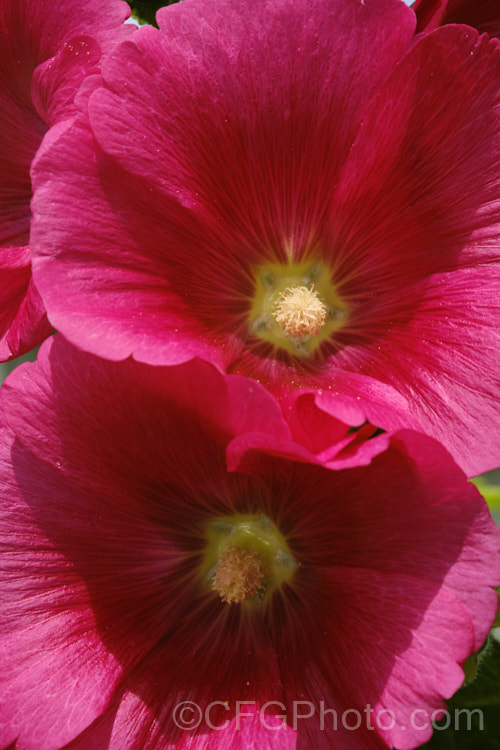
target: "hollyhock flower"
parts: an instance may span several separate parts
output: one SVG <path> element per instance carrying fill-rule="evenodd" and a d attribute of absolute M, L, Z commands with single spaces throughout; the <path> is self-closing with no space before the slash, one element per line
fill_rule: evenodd
<path fill-rule="evenodd" d="M 48 129 L 71 115 L 75 94 L 84 76 L 94 70 L 103 50 L 129 33 L 130 29 L 121 28 L 129 7 L 120 0 L 14 0 L 2 0 L 0 7 L 0 125 L 2 136 L 0 147 L 0 279 L 0 361 L 16 356 L 38 345 L 52 330 L 45 313 L 45 309 L 31 278 L 31 255 L 29 246 L 31 185 L 30 176 L 31 163 Z"/>
<path fill-rule="evenodd" d="M 447 27 L 414 43 L 415 14 L 399 0 L 312 0 L 188 0 L 158 12 L 159 29 L 144 28 L 117 49 L 103 66 L 103 78 L 89 98 L 89 111 L 39 159 L 35 168 L 34 274 L 55 326 L 76 345 L 112 360 L 132 357 L 153 364 L 177 364 L 199 355 L 226 369 L 258 379 L 282 399 L 293 399 L 297 388 L 310 393 L 327 413 L 338 390 L 359 398 L 386 389 L 389 395 L 377 426 L 392 430 L 393 390 L 405 405 L 406 423 L 440 439 L 470 475 L 497 466 L 499 445 L 498 278 L 500 49 L 470 29 Z"/>
<path fill-rule="evenodd" d="M 450 24 L 466 24 L 477 29 L 482 33 L 486 32 L 492 37 L 500 38 L 500 6 L 497 0 L 417 0 L 412 6 L 417 16 L 417 30 L 429 32 L 439 25 Z"/>
<path fill-rule="evenodd" d="M 343 750 L 416 747 L 430 736 L 429 714 L 440 711 L 464 678 L 460 663 L 484 641 L 498 604 L 493 586 L 500 581 L 500 535 L 477 491 L 434 439 L 403 430 L 369 466 L 335 471 L 250 450 L 245 471 L 226 471 L 226 446 L 246 434 L 252 449 L 252 434 L 265 425 L 272 397 L 251 380 L 221 373 L 200 359 L 169 368 L 151 367 L 131 361 L 117 364 L 80 352 L 57 337 L 43 346 L 38 363 L 18 367 L 2 389 L 2 439 L 0 451 L 1 535 L 8 550 L 1 573 L 0 642 L 0 745 L 16 741 L 23 750 L 169 748 L 336 748 Z M 278 448 L 281 442 L 279 420 L 270 415 Z"/>

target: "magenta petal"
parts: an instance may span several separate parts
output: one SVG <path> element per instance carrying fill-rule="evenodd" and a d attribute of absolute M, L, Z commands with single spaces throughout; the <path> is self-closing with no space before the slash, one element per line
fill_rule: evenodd
<path fill-rule="evenodd" d="M 488 507 L 473 485 L 469 481 L 460 492 L 462 521 L 469 532 L 463 537 L 463 546 L 447 576 L 443 580 L 445 587 L 451 592 L 467 611 L 474 626 L 474 651 L 479 650 L 489 631 L 488 618 L 482 619 L 485 611 L 494 617 L 498 604 L 492 588 L 500 563 L 498 543 L 499 539 L 496 534 L 492 534 L 492 520 Z M 431 532 L 426 524 L 424 511 L 419 531 L 414 537 L 415 544 L 427 545 L 435 533 L 436 548 L 440 531 L 444 532 L 441 538 L 441 553 L 425 564 L 421 563 L 412 571 L 415 576 L 424 574 L 429 579 L 434 578 L 439 567 L 440 554 L 446 555 L 451 550 L 446 550 L 448 533 L 451 539 L 453 527 L 458 532 L 454 517 L 456 512 L 451 485 L 460 486 L 463 476 L 462 470 L 450 461 L 446 451 L 434 441 L 430 441 L 415 433 L 403 431 L 394 440 L 394 444 L 403 449 L 410 461 L 421 467 L 433 488 L 426 502 L 441 496 L 441 502 L 436 503 L 432 511 L 435 515 L 436 521 Z M 479 561 L 473 549 L 477 544 L 481 552 Z M 407 494 L 407 504 L 413 502 Z M 446 464 L 447 470 L 442 472 Z"/>
<path fill-rule="evenodd" d="M 409 403 L 397 390 L 375 379 L 355 373 L 338 372 L 327 382 L 321 383 L 319 388 L 303 387 L 295 391 L 288 391 L 284 388 L 280 398 L 280 402 L 295 439 L 314 453 L 320 462 L 332 468 L 345 468 L 356 465 L 364 465 L 387 447 L 387 435 L 368 440 L 380 428 L 392 433 L 403 427 L 409 426 L 420 431 L 421 427 L 416 418 L 412 417 Z M 352 427 L 359 428 L 353 432 Z"/>
<path fill-rule="evenodd" d="M 234 216 L 250 238 L 272 230 L 274 235 L 293 232 L 293 207 L 299 197 L 292 192 L 285 206 L 279 185 L 287 180 L 310 197 L 308 224 L 302 230 L 309 233 L 325 209 L 318 205 L 318 184 L 335 176 L 358 125 L 359 114 L 411 42 L 415 19 L 406 8 L 390 0 L 365 5 L 333 0 L 326 5 L 320 0 L 308 3 L 284 0 L 262 7 L 242 0 L 213 3 L 200 1 L 160 10 L 158 17 L 161 33 L 146 27 L 105 64 L 103 72 L 107 86 L 94 96 L 90 105 L 92 128 L 102 148 L 129 172 L 140 176 L 146 173 L 151 184 L 173 195 L 211 221 L 216 218 L 234 232 Z M 318 140 L 326 154 L 325 164 L 312 171 L 309 164 L 317 164 Z M 300 144 L 299 162 L 288 159 L 292 145 Z M 207 150 L 207 121 L 210 125 L 211 150 Z M 125 85 L 124 70 L 136 86 Z M 314 144 L 309 136 L 312 125 L 315 133 Z M 190 123 L 188 128 L 179 127 L 180 122 Z M 256 104 L 261 124 L 256 123 Z M 311 181 L 309 192 L 304 180 Z"/>
<path fill-rule="evenodd" d="M 417 32 L 430 32 L 439 25 L 448 24 L 466 24 L 475 28 L 482 33 L 487 33 L 492 37 L 500 38 L 500 7 L 497 0 L 417 0 L 412 6 L 417 16 Z"/>
<path fill-rule="evenodd" d="M 330 153 L 322 175 L 308 169 L 319 140 L 329 149 L 333 141 L 348 147 L 358 126 L 359 113 L 411 41 L 414 20 L 410 11 L 399 3 L 385 0 L 376 7 L 350 4 L 337 0 L 328 8 L 320 1 L 313 6 L 290 1 L 267 8 L 264 26 L 252 3 L 212 5 L 202 24 L 205 4 L 187 3 L 158 16 L 165 32 L 142 28 L 130 43 L 125 42 L 104 65 L 105 86 L 90 98 L 91 126 L 105 154 L 92 155 L 96 148 L 87 122 L 79 125 L 36 165 L 35 174 L 35 275 L 56 327 L 75 343 L 110 359 L 133 357 L 153 363 L 174 364 L 197 354 L 225 364 L 239 359 L 243 344 L 232 336 L 220 336 L 204 324 L 222 298 L 233 304 L 224 284 L 235 282 L 235 267 L 282 231 L 272 227 L 271 217 L 252 215 L 251 208 L 260 209 L 234 183 L 241 180 L 289 225 L 285 232 L 293 231 L 296 196 L 290 196 L 291 205 L 282 209 L 280 192 L 273 191 L 268 150 L 279 144 L 279 179 L 295 185 L 294 173 L 309 173 L 315 185 L 300 192 L 312 197 L 303 234 L 312 232 L 325 205 L 316 185 L 333 182 L 342 162 L 342 153 Z M 263 134 L 253 143 L 255 109 L 254 84 L 267 104 L 257 106 L 274 135 Z M 308 100 L 290 116 L 285 142 L 282 136 L 283 96 Z M 306 147 L 300 165 L 289 165 L 289 142 L 298 140 Z M 318 122 L 319 136 L 307 144 L 311 120 Z M 325 118 L 325 110 L 344 113 L 334 120 L 335 131 Z M 237 66 L 229 65 L 233 48 L 243 47 Z M 322 77 L 322 92 L 313 93 L 310 82 Z M 259 81 L 254 81 L 251 60 L 259 62 Z M 236 127 L 225 115 L 229 110 L 242 120 Z M 68 294 L 63 301 L 57 290 L 63 278 Z M 198 304 L 205 315 L 201 320 L 189 309 Z M 207 121 L 215 128 L 204 146 Z M 53 183 L 54 168 L 64 178 Z M 87 215 L 100 217 L 89 226 Z M 296 72 L 294 82 L 288 72 L 290 65 Z M 282 92 L 275 84 L 285 76 Z M 199 269 L 205 278 L 192 278 Z M 221 22 L 228 35 L 220 35 Z M 271 71 L 269 54 L 277 71 Z M 221 194 L 229 198 L 220 206 Z"/>
<path fill-rule="evenodd" d="M 21 746 L 29 750 L 50 749 L 57 750 L 81 731 L 105 709 L 121 672 L 121 667 L 116 657 L 110 654 L 97 633 L 86 585 L 61 553 L 40 529 L 27 506 L 20 502 L 13 488 L 17 482 L 13 474 L 7 478 L 11 438 L 3 429 L 1 465 L 4 482 L 0 526 L 2 546 L 9 549 L 9 557 L 2 566 L 0 659 L 2 682 L 0 743 L 3 747 L 21 735 Z M 35 476 L 39 493 L 49 489 L 47 470 L 38 470 L 32 455 L 27 461 Z M 72 722 L 68 721 L 65 709 L 71 704 Z M 28 550 L 25 545 L 26 534 L 32 539 Z M 62 487 L 58 490 L 64 503 Z"/>
<path fill-rule="evenodd" d="M 471 476 L 498 464 L 499 420 L 497 255 L 500 127 L 498 122 L 500 49 L 473 30 L 453 25 L 423 36 L 412 46 L 414 15 L 403 3 L 282 0 L 265 8 L 243 0 L 213 4 L 196 0 L 162 9 L 159 30 L 144 27 L 103 63 L 102 78 L 89 97 L 89 112 L 44 151 L 34 168 L 34 277 L 55 326 L 76 345 L 108 359 L 134 358 L 152 364 L 179 364 L 199 355 L 231 373 L 254 377 L 285 401 L 294 389 L 340 390 L 347 412 L 349 397 L 360 397 L 369 422 L 390 432 L 403 426 L 422 430 L 442 441 Z M 315 257 L 332 270 L 332 280 L 347 307 L 345 323 L 308 358 L 262 349 L 249 317 L 257 270 L 266 263 Z M 321 441 L 306 433 L 306 450 L 328 462 L 327 428 L 321 423 Z M 323 394 L 317 408 L 339 419 L 340 401 Z M 355 438 L 338 447 L 344 467 L 354 460 Z M 366 447 L 365 464 L 376 451 L 376 442 Z"/>
<path fill-rule="evenodd" d="M 326 695 L 326 701 L 338 700 L 339 715 L 351 708 L 358 708 L 366 726 L 365 706 L 370 706 L 370 725 L 373 733 L 382 736 L 389 746 L 402 750 L 413 748 L 429 739 L 432 732 L 430 718 L 435 711 L 445 707 L 444 702 L 436 698 L 436 684 L 443 697 L 450 697 L 463 683 L 463 672 L 456 662 L 464 661 L 471 648 L 472 630 L 467 613 L 450 594 L 442 590 L 438 592 L 423 578 L 412 579 L 399 573 L 389 575 L 353 568 L 337 568 L 329 573 L 330 595 L 344 611 L 337 621 L 337 631 L 329 643 L 325 640 L 322 650 L 329 646 L 331 656 L 311 670 L 309 691 Z M 338 688 L 326 692 L 326 677 L 329 673 L 343 675 Z M 420 711 L 418 728 L 412 727 L 412 715 L 416 708 Z M 367 592 L 356 602 L 352 601 L 351 590 Z M 367 647 L 369 642 L 378 644 L 376 660 Z M 416 637 L 408 638 L 408 627 L 413 627 Z M 390 675 L 383 686 L 382 674 Z M 391 652 L 393 648 L 399 654 L 395 660 Z M 329 747 L 326 741 L 318 747 Z M 422 670 L 423 657 L 427 666 Z"/>
<path fill-rule="evenodd" d="M 51 389 L 60 382 L 74 382 L 80 369 L 92 371 L 95 384 L 92 398 L 107 400 L 111 416 L 114 402 L 107 394 L 110 378 L 120 383 L 128 374 L 134 378 L 138 372 L 143 380 L 147 376 L 147 391 L 140 399 L 136 393 L 133 398 L 142 404 L 146 414 L 154 394 L 161 398 L 170 391 L 174 391 L 180 403 L 189 404 L 189 408 L 204 413 L 227 430 L 228 438 L 227 459 L 230 470 L 243 469 L 247 452 L 262 450 L 297 460 L 316 463 L 335 468 L 369 463 L 372 457 L 387 448 L 387 437 L 383 436 L 366 442 L 357 439 L 357 433 L 349 434 L 351 422 L 344 423 L 314 407 L 311 413 L 298 405 L 304 401 L 300 398 L 296 404 L 288 404 L 283 411 L 277 401 L 261 386 L 250 379 L 239 376 L 224 376 L 211 365 L 196 359 L 182 367 L 173 367 L 168 370 L 143 369 L 130 362 L 119 367 L 106 361 L 92 358 L 75 350 L 60 337 L 56 337 L 49 345 L 41 349 L 36 365 L 27 365 L 22 369 L 42 372 L 48 385 L 43 387 L 44 403 L 51 404 Z M 45 439 L 41 441 L 37 432 L 34 438 L 30 417 L 35 407 L 29 397 L 30 387 L 27 382 L 26 401 L 18 397 L 25 389 L 23 382 L 12 377 L 3 385 L 4 411 L 6 417 L 20 439 L 44 461 L 49 456 L 62 462 L 58 437 L 53 435 L 56 447 L 55 454 L 50 452 L 52 429 L 51 424 L 44 425 Z M 68 413 L 79 406 L 71 387 L 66 398 Z M 304 428 L 317 436 L 313 443 L 305 439 Z M 82 437 L 79 429 L 74 438 L 83 439 L 82 450 L 90 436 Z M 343 416 L 354 419 L 354 413 L 342 409 Z M 99 381 L 104 381 L 104 391 L 98 388 Z M 206 401 L 207 390 L 212 394 L 210 401 Z M 121 400 L 115 405 L 118 412 L 121 408 Z M 18 396 L 10 396 L 13 386 Z M 204 382 L 204 388 L 200 389 L 199 382 Z M 43 397 L 41 389 L 36 397 Z M 301 431 L 296 427 L 300 419 Z"/>
<path fill-rule="evenodd" d="M 362 295 L 362 287 L 376 297 L 376 305 L 367 297 L 366 306 L 360 305 L 355 329 L 364 344 L 348 344 L 332 362 L 390 384 L 408 399 L 410 410 L 424 430 L 442 441 L 470 476 L 498 465 L 500 384 L 498 366 L 499 324 L 498 261 L 498 212 L 500 128 L 497 113 L 499 102 L 500 48 L 474 31 L 450 26 L 421 38 L 387 82 L 374 105 L 347 160 L 334 197 L 335 231 L 343 238 L 346 267 L 352 279 L 353 295 Z M 352 262 L 359 266 L 353 275 Z M 437 65 L 441 75 L 433 75 Z"/>
<path fill-rule="evenodd" d="M 38 66 L 34 72 L 31 85 L 31 91 L 33 104 L 43 121 L 49 126 L 76 114 L 75 95 L 85 77 L 99 70 L 98 63 L 101 57 L 101 49 L 94 38 L 86 36 L 78 36 L 70 39 L 59 49 L 57 55 Z"/>
<path fill-rule="evenodd" d="M 190 729 L 178 733 L 178 743 L 175 745 L 163 728 L 158 726 L 156 719 L 136 695 L 127 691 L 120 706 L 110 711 L 78 738 L 67 746 L 66 750 L 88 750 L 89 747 L 110 750 L 123 750 L 125 741 L 134 750 L 172 750 L 177 747 L 187 747 L 184 743 L 188 737 L 190 750 L 233 750 L 247 750 L 254 747 L 260 750 L 297 750 L 297 733 L 280 718 L 270 715 L 261 718 L 261 708 L 252 701 L 241 706 L 241 713 L 245 715 L 238 721 L 234 718 L 227 718 L 224 711 L 218 717 L 215 710 L 209 710 L 207 716 L 209 721 L 216 730 L 197 735 Z M 186 716 L 191 718 L 190 709 L 197 721 L 197 709 L 187 704 L 186 709 Z M 276 707 L 283 705 L 282 701 L 273 701 Z M 135 727 L 132 739 L 130 726 Z M 381 746 L 386 750 L 386 744 Z"/>
<path fill-rule="evenodd" d="M 265 435 L 276 446 L 292 441 L 291 433 L 276 400 L 260 385 L 244 377 L 224 375 L 207 362 L 195 359 L 185 365 L 166 369 L 142 366 L 132 361 L 118 364 L 96 358 L 77 350 L 57 334 L 41 348 L 36 363 L 27 363 L 16 370 L 2 386 L 3 413 L 18 439 L 41 460 L 57 463 L 71 473 L 80 460 L 80 451 L 88 452 L 87 462 L 91 465 L 102 460 L 102 450 L 98 446 L 93 453 L 91 433 L 95 423 L 91 418 L 87 429 L 72 423 L 71 414 L 87 407 L 92 414 L 92 404 L 99 402 L 106 403 L 106 410 L 97 417 L 101 425 L 108 424 L 110 431 L 128 432 L 128 414 L 123 409 L 123 389 L 128 389 L 137 411 L 146 421 L 174 391 L 179 407 L 202 414 L 226 432 L 228 439 L 235 434 Z M 76 455 L 62 450 L 60 431 L 50 417 L 55 389 L 58 393 L 58 408 L 67 429 L 72 429 Z M 39 375 L 36 395 L 32 392 L 31 377 L 24 381 L 23 372 Z M 33 431 L 32 415 L 35 408 L 40 412 L 39 427 Z M 85 371 L 88 377 L 82 385 L 88 391 L 83 393 L 76 386 Z M 112 394 L 111 383 L 117 383 L 116 400 Z M 294 444 L 296 452 L 302 447 Z"/>
<path fill-rule="evenodd" d="M 369 440 L 370 435 L 366 435 L 362 432 L 349 434 L 350 429 L 347 425 L 339 423 L 343 436 L 338 438 L 325 449 L 315 451 L 310 447 L 305 447 L 304 442 L 308 443 L 299 437 L 294 440 L 291 435 L 287 436 L 280 435 L 280 441 L 267 430 L 245 433 L 234 438 L 229 444 L 227 450 L 227 462 L 229 471 L 246 471 L 248 466 L 253 466 L 253 455 L 262 451 L 272 455 L 310 463 L 318 464 L 333 469 L 340 469 L 366 465 L 370 463 L 373 458 L 387 448 L 389 440 L 388 435 L 381 435 Z M 331 427 L 337 421 L 322 417 L 322 422 L 329 423 L 328 428 L 322 430 L 322 436 L 333 433 Z M 296 417 L 293 413 L 287 415 L 288 419 L 295 423 Z M 308 428 L 313 427 L 313 421 L 309 421 Z"/>
<path fill-rule="evenodd" d="M 30 350 L 38 344 L 50 334 L 52 328 L 47 319 L 44 306 L 31 279 L 31 254 L 28 248 L 5 248 L 0 250 L 0 272 L 2 280 L 2 285 L 0 291 L 0 361 L 4 361 Z"/>
<path fill-rule="evenodd" d="M 140 234 L 134 195 L 128 195 L 129 206 L 125 209 L 130 225 L 122 221 L 121 212 L 110 211 L 105 192 L 100 182 L 92 135 L 83 118 L 57 138 L 54 145 L 43 150 L 36 162 L 34 182 L 36 191 L 33 201 L 34 219 L 32 233 L 33 248 L 40 250 L 40 237 L 45 235 L 44 256 L 35 251 L 34 275 L 42 284 L 45 304 L 51 309 L 51 317 L 56 328 L 65 328 L 67 339 L 84 343 L 86 349 L 112 360 L 123 359 L 134 352 L 136 359 L 165 364 L 178 364 L 201 355 L 222 367 L 240 348 L 227 345 L 227 352 L 222 352 L 208 340 L 203 326 L 185 318 L 186 303 L 169 295 L 169 283 L 164 274 L 158 275 L 153 264 L 140 255 L 147 225 L 142 225 Z M 78 227 L 85 239 L 85 279 L 74 288 L 67 276 L 72 260 L 73 241 L 68 245 L 68 229 Z M 71 186 L 47 180 L 51 167 L 52 153 L 60 152 L 59 166 L 64 173 L 71 177 Z M 46 209 L 47 201 L 58 211 L 59 219 L 56 224 Z M 80 210 L 85 203 L 95 220 L 89 226 L 87 213 Z M 52 255 L 61 250 L 60 263 L 54 265 Z M 59 292 L 61 282 L 65 284 L 66 292 L 63 299 Z M 103 230 L 110 241 L 108 248 L 102 240 Z M 173 204 L 170 209 L 175 212 L 183 209 Z M 117 247 L 120 258 L 116 263 Z M 44 270 L 50 267 L 48 277 Z"/>
<path fill-rule="evenodd" d="M 3 696 L 0 702 L 2 725 L 0 729 L 0 741 L 4 747 L 17 738 L 22 730 L 22 747 L 28 750 L 58 750 L 93 721 L 106 707 L 122 670 L 114 657 L 107 652 L 94 630 L 94 623 L 87 611 L 80 615 L 78 603 L 74 612 L 65 612 L 47 618 L 45 622 L 38 621 L 36 629 L 27 629 L 8 638 L 3 638 L 0 648 Z M 72 705 L 72 720 L 70 724 L 64 715 L 67 704 Z M 25 721 L 30 716 L 30 727 Z M 73 637 L 69 639 L 67 633 L 72 633 Z"/>
<path fill-rule="evenodd" d="M 317 717 L 297 726 L 297 747 L 327 747 L 335 739 L 342 750 L 354 750 L 356 744 L 380 750 L 384 741 L 404 750 L 417 744 L 417 734 L 403 729 L 415 708 L 438 712 L 464 676 L 460 664 L 483 641 L 497 609 L 496 587 L 500 581 L 500 535 L 481 496 L 441 446 L 426 436 L 406 430 L 384 438 L 391 444 L 367 465 L 337 471 L 248 449 L 246 471 L 226 471 L 226 446 L 233 440 L 270 434 L 278 451 L 294 443 L 275 400 L 256 382 L 224 373 L 199 358 L 175 367 L 152 367 L 132 361 L 113 363 L 75 349 L 58 334 L 42 346 L 38 362 L 15 369 L 1 390 L 1 418 L 4 423 L 0 459 L 0 531 L 10 551 L 0 572 L 0 645 L 6 690 L 1 707 L 5 744 L 18 737 L 21 746 L 36 750 L 41 743 L 58 750 L 61 744 L 145 747 L 219 747 L 225 737 L 206 723 L 188 737 L 175 724 L 172 713 L 177 702 L 190 699 L 204 707 L 216 699 L 215 724 L 230 719 L 226 744 L 242 748 L 255 730 L 255 710 L 247 719 L 242 736 L 234 724 L 238 699 L 262 707 L 269 699 L 289 716 L 293 699 L 343 710 L 371 705 L 377 718 L 385 708 L 394 713 L 396 726 L 339 735 L 330 730 L 318 735 Z M 249 516 L 265 530 L 276 526 L 289 548 L 277 559 L 295 563 L 289 580 L 260 599 L 226 605 L 210 584 L 215 562 L 205 557 L 211 534 Z M 67 700 L 68 685 L 83 684 L 81 703 Z M 274 729 L 263 728 L 258 741 L 272 745 Z M 279 740 L 287 750 L 294 746 L 295 735 L 288 732 Z M 429 722 L 418 737 L 428 737 Z"/>
<path fill-rule="evenodd" d="M 300 581 L 295 585 L 293 641 L 300 645 L 307 636 L 317 645 L 318 661 L 315 670 L 299 651 L 290 653 L 289 664 L 301 664 L 300 674 L 310 680 L 307 690 L 291 671 L 283 680 L 291 692 L 286 697 L 290 701 L 305 694 L 315 705 L 321 701 L 338 712 L 340 726 L 342 711 L 354 708 L 362 712 L 369 702 L 375 715 L 386 707 L 395 719 L 392 730 L 379 732 L 391 747 L 412 748 L 430 738 L 430 718 L 461 685 L 464 674 L 458 665 L 470 651 L 479 649 L 497 608 L 497 598 L 491 583 L 500 575 L 499 534 L 494 528 L 486 506 L 473 486 L 465 484 L 463 475 L 436 443 L 416 434 L 402 433 L 393 446 L 407 453 L 406 461 L 396 461 L 392 449 L 376 457 L 369 467 L 334 473 L 338 483 L 334 498 L 322 483 L 321 470 L 310 468 L 308 477 L 290 476 L 280 490 L 292 504 L 299 481 L 314 489 L 314 501 L 291 531 L 304 553 Z M 317 711 L 314 719 L 303 724 L 311 745 L 328 748 L 328 739 L 319 729 Z M 281 619 L 288 610 L 277 610 L 271 622 L 278 653 L 282 648 Z M 336 733 L 340 747 L 354 748 L 356 733 L 345 732 L 345 737 Z M 411 726 L 412 710 L 420 709 L 418 727 Z M 327 507 L 332 515 L 332 532 L 326 532 Z M 314 600 L 317 606 L 313 622 L 308 613 Z M 361 485 L 368 489 L 362 500 L 357 494 Z M 270 464 L 260 462 L 254 469 L 261 472 Z M 372 643 L 377 643 L 377 655 L 368 652 Z M 326 580 L 330 581 L 331 592 L 325 597 Z M 338 675 L 337 685 L 332 686 L 332 675 Z M 413 529 L 407 538 L 403 527 Z M 393 648 L 396 643 L 397 658 L 393 660 Z M 370 747 L 370 735 L 362 740 Z M 420 661 L 426 654 L 426 667 Z M 324 528 L 321 544 L 319 529 Z M 317 600 L 315 585 L 319 578 Z M 454 560 L 450 568 L 445 560 Z"/>
<path fill-rule="evenodd" d="M 283 698 L 278 663 L 266 633 L 257 631 L 248 643 L 240 623 L 240 639 L 235 644 L 234 636 L 238 631 L 239 612 L 233 611 L 218 619 L 219 632 L 207 628 L 201 617 L 194 636 L 192 627 L 190 641 L 185 636 L 175 637 L 150 654 L 138 670 L 131 674 L 123 690 L 118 693 L 115 703 L 94 725 L 70 746 L 71 750 L 94 747 L 99 738 L 106 737 L 107 750 L 120 750 L 124 747 L 145 750 L 155 750 L 185 747 L 186 740 L 193 750 L 228 748 L 246 750 L 250 747 L 267 748 L 275 750 L 296 750 L 296 732 L 284 726 L 282 721 L 274 715 Z M 268 699 L 274 703 L 270 711 L 261 712 Z M 193 692 L 193 680 L 202 687 Z M 255 701 L 257 685 L 260 695 Z M 218 666 L 214 675 L 214 663 Z M 176 656 L 182 654 L 182 661 Z"/>
<path fill-rule="evenodd" d="M 0 302 L 0 360 L 14 357 L 39 344 L 51 331 L 40 299 L 31 282 L 31 267 L 25 256 L 29 251 L 32 190 L 30 176 L 31 164 L 46 132 L 50 126 L 74 114 L 74 97 L 84 77 L 95 70 L 102 51 L 132 32 L 122 26 L 130 8 L 119 0 L 107 0 L 103 2 L 76 0 L 3 0 L 0 9 L 0 125 L 3 134 L 0 149 L 0 244 L 2 260 L 0 264 L 3 293 Z M 22 264 L 25 270 L 24 278 L 18 270 Z M 95 33 L 95 39 L 82 35 Z"/>
<path fill-rule="evenodd" d="M 463 473 L 454 463 L 447 452 L 435 441 L 413 432 L 402 431 L 392 438 L 390 449 L 374 457 L 370 465 L 334 473 L 339 486 L 333 501 L 328 483 L 328 473 L 319 467 L 300 467 L 303 476 L 300 482 L 314 489 L 315 505 L 307 508 L 310 533 L 315 535 L 319 518 L 329 508 L 335 519 L 332 524 L 342 530 L 342 534 L 325 535 L 325 544 L 315 546 L 314 564 L 361 567 L 391 573 L 402 571 L 414 577 L 441 582 L 467 611 L 474 626 L 474 646 L 476 651 L 484 641 L 497 607 L 497 599 L 493 587 L 500 572 L 500 532 L 495 528 L 486 504 L 474 486 L 466 481 Z M 246 470 L 259 474 L 266 473 L 271 465 L 262 457 L 255 456 L 246 465 Z M 296 494 L 293 477 L 281 490 L 291 504 Z M 405 541 L 405 526 L 411 523 L 411 543 Z M 362 498 L 358 493 L 359 485 L 367 488 Z M 474 550 L 476 546 L 483 551 L 478 559 Z M 306 516 L 302 516 L 304 524 L 302 533 L 306 534 Z M 348 519 L 356 517 L 356 524 L 351 524 Z M 454 562 L 449 569 L 446 559 Z M 383 519 L 391 520 L 385 527 Z"/>
<path fill-rule="evenodd" d="M 130 30 L 122 30 L 122 24 L 130 14 L 130 9 L 123 0 L 106 0 L 99 2 L 95 0 L 12 0 L 5 0 L 2 4 L 1 23 L 0 27 L 4 33 L 16 32 L 9 36 L 9 44 L 16 53 L 21 54 L 21 59 L 25 61 L 25 67 L 20 68 L 27 73 L 29 64 L 37 65 L 55 55 L 59 47 L 71 37 L 87 33 L 90 29 L 99 42 L 106 46 L 114 43 L 130 33 Z"/>

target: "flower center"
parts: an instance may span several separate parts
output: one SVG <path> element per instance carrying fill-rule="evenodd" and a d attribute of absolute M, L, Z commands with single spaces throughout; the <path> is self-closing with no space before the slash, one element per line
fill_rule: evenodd
<path fill-rule="evenodd" d="M 252 307 L 249 316 L 249 330 L 255 337 L 297 356 L 307 357 L 344 325 L 348 312 L 347 306 L 337 292 L 333 284 L 330 270 L 319 261 L 305 261 L 300 263 L 272 264 L 257 269 Z"/>
<path fill-rule="evenodd" d="M 224 602 L 231 603 L 241 603 L 256 595 L 263 587 L 264 574 L 259 554 L 255 549 L 249 550 L 244 550 L 231 546 L 221 555 L 215 569 L 215 575 L 213 581 L 213 588 L 221 597 Z"/>
<path fill-rule="evenodd" d="M 314 288 L 310 289 L 305 286 L 287 287 L 278 297 L 272 312 L 273 317 L 281 326 L 284 332 L 294 336 L 316 335 L 325 323 L 327 315 L 327 307 L 321 300 Z"/>
<path fill-rule="evenodd" d="M 225 603 L 254 605 L 261 603 L 267 599 L 272 592 L 291 579 L 297 566 L 285 540 L 274 524 L 265 516 L 236 514 L 232 516 L 215 519 L 207 528 L 207 541 L 202 570 L 203 584 L 217 593 Z"/>

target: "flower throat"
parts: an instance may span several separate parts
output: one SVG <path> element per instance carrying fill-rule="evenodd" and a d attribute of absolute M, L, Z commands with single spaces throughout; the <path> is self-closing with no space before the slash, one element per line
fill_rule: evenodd
<path fill-rule="evenodd" d="M 321 262 L 304 262 L 300 263 L 274 264 L 257 268 L 253 299 L 249 317 L 249 330 L 256 338 L 271 344 L 276 348 L 300 357 L 310 356 L 343 325 L 347 316 L 347 307 L 336 291 L 331 279 L 331 272 Z"/>
<path fill-rule="evenodd" d="M 202 574 L 205 585 L 219 595 L 223 602 L 230 604 L 255 604 L 262 603 L 277 589 L 292 578 L 297 565 L 284 538 L 271 520 L 264 515 L 236 515 L 214 519 L 207 529 L 207 539 Z"/>

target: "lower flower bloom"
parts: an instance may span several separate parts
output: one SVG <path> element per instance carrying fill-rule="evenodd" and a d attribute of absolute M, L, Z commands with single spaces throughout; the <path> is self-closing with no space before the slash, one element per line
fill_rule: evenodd
<path fill-rule="evenodd" d="M 226 447 L 255 430 L 269 407 L 269 395 L 247 379 L 222 374 L 200 360 L 164 369 L 132 362 L 110 363 L 80 352 L 57 337 L 43 346 L 38 362 L 17 369 L 2 388 L 1 497 L 0 535 L 8 550 L 1 573 L 1 658 L 0 745 L 17 741 L 24 750 L 178 748 L 337 748 L 341 750 L 415 747 L 430 737 L 430 717 L 463 682 L 462 661 L 484 641 L 497 607 L 495 586 L 500 582 L 500 536 L 480 495 L 441 447 L 430 438 L 404 430 L 367 466 L 336 471 L 248 449 L 243 472 L 226 470 Z"/>

